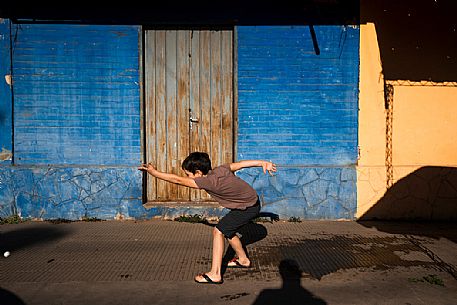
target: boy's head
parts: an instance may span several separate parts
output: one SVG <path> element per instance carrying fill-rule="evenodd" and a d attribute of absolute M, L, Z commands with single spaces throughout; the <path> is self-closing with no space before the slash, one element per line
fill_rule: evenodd
<path fill-rule="evenodd" d="M 182 165 L 182 169 L 191 173 L 195 175 L 199 170 L 203 175 L 205 175 L 212 169 L 211 165 L 211 161 L 208 154 L 203 152 L 193 152 L 183 161 Z"/>

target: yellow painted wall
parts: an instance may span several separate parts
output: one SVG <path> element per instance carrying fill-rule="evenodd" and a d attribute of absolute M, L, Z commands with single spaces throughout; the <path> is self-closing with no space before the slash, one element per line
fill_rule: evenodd
<path fill-rule="evenodd" d="M 457 219 L 457 86 L 433 86 L 425 81 L 423 86 L 416 83 L 400 82 L 404 85 L 394 85 L 392 159 L 394 179 L 394 185 L 387 191 L 386 158 L 386 112 L 384 104 L 384 89 L 381 63 L 375 25 L 370 23 L 361 25 L 360 38 L 360 59 L 359 134 L 360 158 L 357 169 L 358 176 L 357 191 L 358 201 L 357 218 L 406 219 Z"/>
<path fill-rule="evenodd" d="M 451 166 L 457 167 L 457 87 L 419 86 L 394 86 L 393 147 L 393 164 L 396 166 L 419 166 L 428 165 Z"/>
<path fill-rule="evenodd" d="M 367 211 L 382 197 L 386 190 L 385 147 L 385 131 L 384 81 L 382 71 L 381 61 L 375 27 L 374 23 L 362 24 L 360 30 L 360 72 L 359 95 L 359 141 L 360 157 L 357 168 L 358 179 L 357 188 L 357 210 L 356 217 L 359 218 Z"/>

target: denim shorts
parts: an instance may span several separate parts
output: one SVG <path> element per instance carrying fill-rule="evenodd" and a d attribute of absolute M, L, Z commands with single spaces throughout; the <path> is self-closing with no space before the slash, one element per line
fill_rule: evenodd
<path fill-rule="evenodd" d="M 257 203 L 253 206 L 246 208 L 245 210 L 235 209 L 230 210 L 219 222 L 215 227 L 221 232 L 222 232 L 225 237 L 229 239 L 233 238 L 234 236 L 240 228 L 247 224 L 253 219 L 259 215 L 261 206 L 259 200 L 257 200 Z"/>

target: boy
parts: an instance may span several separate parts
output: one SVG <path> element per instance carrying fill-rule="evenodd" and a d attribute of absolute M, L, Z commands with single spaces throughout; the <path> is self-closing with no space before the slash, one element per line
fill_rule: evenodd
<path fill-rule="evenodd" d="M 240 239 L 236 234 L 237 230 L 248 223 L 258 215 L 260 211 L 260 204 L 257 193 L 251 186 L 241 179 L 234 175 L 234 172 L 240 169 L 250 167 L 262 167 L 265 174 L 267 170 L 270 174 L 276 171 L 276 165 L 270 162 L 258 160 L 243 161 L 222 165 L 213 169 L 211 167 L 211 162 L 207 153 L 197 152 L 193 152 L 182 162 L 182 167 L 187 177 L 178 176 L 173 174 L 158 171 L 150 164 L 144 164 L 137 169 L 145 171 L 157 178 L 173 183 L 197 189 L 203 189 L 208 192 L 211 196 L 223 206 L 231 210 L 222 218 L 213 230 L 213 242 L 212 265 L 210 272 L 197 275 L 194 280 L 198 283 L 213 284 L 223 284 L 221 270 L 224 247 L 224 237 L 228 239 L 230 245 L 236 253 L 236 257 L 228 263 L 228 267 L 249 268 L 251 263 L 244 250 Z"/>

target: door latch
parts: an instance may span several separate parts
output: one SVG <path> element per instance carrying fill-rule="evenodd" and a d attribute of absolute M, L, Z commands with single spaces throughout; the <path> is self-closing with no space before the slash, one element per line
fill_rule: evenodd
<path fill-rule="evenodd" d="M 194 129 L 193 128 L 193 124 L 195 124 L 199 123 L 199 119 L 195 117 L 193 117 L 191 109 L 189 109 L 189 122 L 190 130 Z"/>

